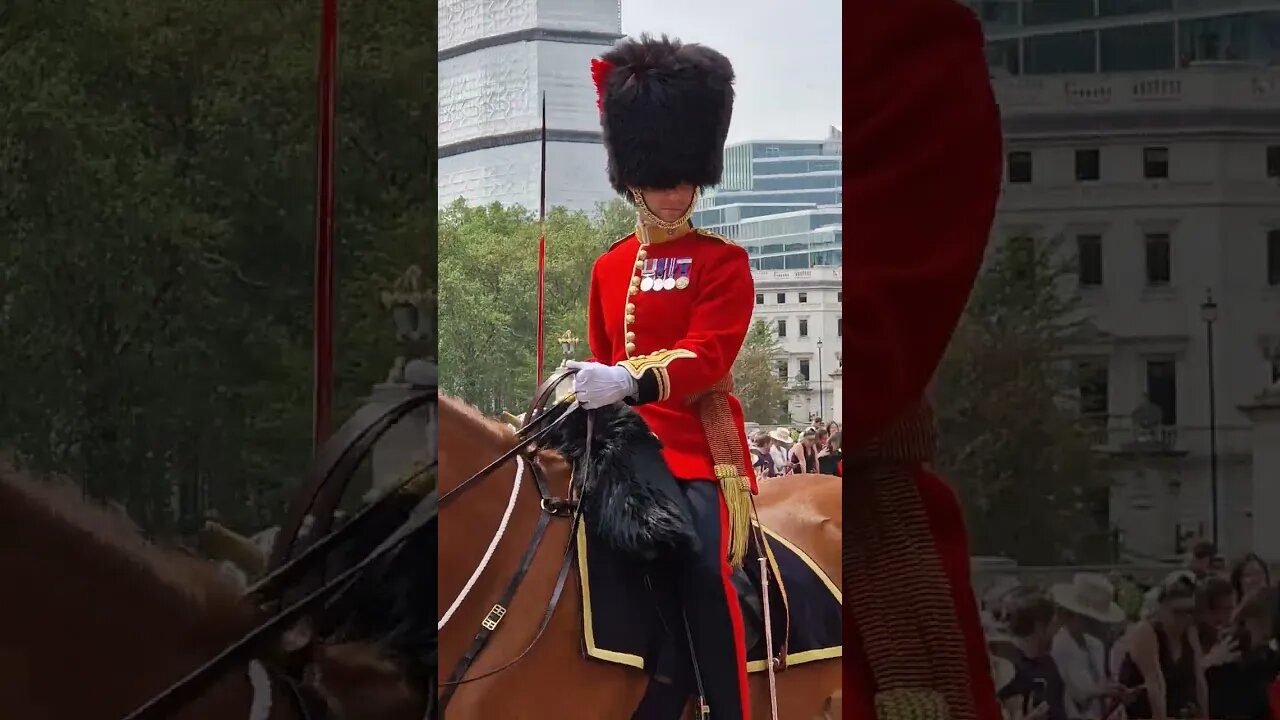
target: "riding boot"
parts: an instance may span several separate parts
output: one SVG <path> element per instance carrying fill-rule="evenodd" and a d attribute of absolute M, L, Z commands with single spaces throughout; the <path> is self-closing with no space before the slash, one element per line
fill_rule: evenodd
<path fill-rule="evenodd" d="M 695 530 L 701 540 L 701 548 L 680 570 L 681 599 L 696 668 L 701 679 L 711 720 L 741 720 L 747 716 L 749 702 L 746 685 L 745 644 L 741 611 L 727 561 L 728 549 L 727 511 L 718 483 L 697 481 L 680 483 L 691 507 Z"/>
<path fill-rule="evenodd" d="M 688 667 L 687 661 L 681 656 L 664 649 L 655 671 L 651 676 L 643 698 L 630 720 L 680 720 L 691 694 L 686 684 L 679 680 L 687 671 L 679 672 Z M 669 671 L 667 667 L 674 668 L 676 672 Z"/>

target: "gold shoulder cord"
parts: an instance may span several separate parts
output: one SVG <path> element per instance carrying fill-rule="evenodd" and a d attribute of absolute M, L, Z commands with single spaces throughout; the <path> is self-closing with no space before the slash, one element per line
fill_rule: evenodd
<path fill-rule="evenodd" d="M 876 715 L 879 720 L 974 720 L 977 716 L 968 675 L 967 646 L 956 610 L 951 600 L 951 589 L 930 526 L 930 521 L 914 475 L 918 467 L 935 456 L 936 434 L 931 410 L 924 404 L 889 430 L 873 446 L 853 452 L 845 464 L 853 470 L 844 483 L 846 504 L 851 513 L 845 518 L 842 554 L 844 603 L 856 626 L 874 678 Z"/>

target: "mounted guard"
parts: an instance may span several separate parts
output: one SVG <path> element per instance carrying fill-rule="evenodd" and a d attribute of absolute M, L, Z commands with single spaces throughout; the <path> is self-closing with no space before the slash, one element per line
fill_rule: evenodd
<path fill-rule="evenodd" d="M 676 500 L 686 509 L 695 539 L 674 581 L 700 689 L 700 717 L 729 720 L 747 717 L 748 699 L 744 623 L 732 577 L 746 554 L 751 524 L 751 496 L 757 491 L 739 402 L 732 392 L 731 368 L 747 334 L 754 303 L 754 288 L 746 251 L 721 236 L 692 227 L 690 220 L 699 189 L 719 183 L 734 97 L 734 72 L 728 58 L 706 46 L 646 36 L 622 41 L 590 66 L 597 92 L 611 185 L 637 208 L 636 232 L 614 243 L 593 265 L 589 294 L 589 360 L 567 364 L 577 370 L 573 391 L 583 408 L 596 409 L 622 403 L 632 406 L 661 444 L 661 457 L 677 483 Z M 634 718 L 675 718 L 696 689 L 683 682 L 653 683 Z M 687 676 L 680 667 L 659 668 L 654 678 Z"/>

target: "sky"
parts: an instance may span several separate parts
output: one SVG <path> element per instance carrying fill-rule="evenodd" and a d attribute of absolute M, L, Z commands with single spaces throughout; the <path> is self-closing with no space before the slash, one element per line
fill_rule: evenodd
<path fill-rule="evenodd" d="M 684 41 L 705 44 L 725 54 L 735 67 L 737 93 L 728 142 L 758 139 L 825 139 L 829 126 L 842 126 L 841 0 L 622 0 L 622 32 L 632 36 L 645 32 L 671 35 Z"/>

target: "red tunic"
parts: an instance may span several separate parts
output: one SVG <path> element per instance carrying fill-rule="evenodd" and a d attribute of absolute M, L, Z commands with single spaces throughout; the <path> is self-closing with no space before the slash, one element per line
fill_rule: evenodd
<path fill-rule="evenodd" d="M 675 239 L 642 247 L 635 233 L 617 242 L 595 262 L 590 279 L 588 341 L 594 361 L 606 364 L 626 364 L 638 378 L 640 394 L 635 408 L 662 443 L 664 457 L 675 477 L 686 479 L 715 479 L 710 448 L 697 407 L 690 402 L 728 375 L 747 334 L 754 305 L 754 288 L 746 250 L 722 238 L 696 230 Z M 730 395 L 729 404 L 744 457 L 750 458 L 739 400 Z"/>
<path fill-rule="evenodd" d="M 955 0 L 898 0 L 892 3 L 870 4 L 846 30 L 844 46 L 853 49 L 846 96 L 856 115 L 844 138 L 851 169 L 845 180 L 847 221 L 854 225 L 845 249 L 846 292 L 855 311 L 845 319 L 844 364 L 853 369 L 846 377 L 846 405 L 854 410 L 843 426 L 845 447 L 864 448 L 920 403 L 970 295 L 989 236 L 1002 174 L 1000 123 L 984 59 L 981 27 L 971 12 Z M 918 466 L 914 474 L 961 625 L 967 651 L 967 668 L 974 705 L 981 720 L 999 718 L 989 660 L 970 580 L 968 546 L 962 511 L 954 493 L 935 473 Z M 857 627 L 846 617 L 845 718 L 873 718 L 874 681 L 865 658 L 858 654 Z"/>

